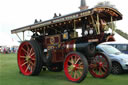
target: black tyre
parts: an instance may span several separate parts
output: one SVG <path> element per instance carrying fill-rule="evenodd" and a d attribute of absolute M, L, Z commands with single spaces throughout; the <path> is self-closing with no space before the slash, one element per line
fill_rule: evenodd
<path fill-rule="evenodd" d="M 19 48 L 18 53 L 18 59 L 17 57 L 18 61 L 18 65 L 20 70 L 23 75 L 28 75 L 26 76 L 34 75 L 38 75 L 40 72 L 42 68 L 42 55 L 43 57 L 40 46 L 37 41 L 33 40 L 31 41 L 26 41 L 22 42 Z"/>
<path fill-rule="evenodd" d="M 88 71 L 88 64 L 87 60 L 84 55 L 78 52 L 72 52 L 68 54 L 65 59 L 64 64 L 64 71 L 67 78 L 69 80 L 73 82 L 75 82 L 79 83 L 84 80 L 84 79 L 87 75 Z"/>
<path fill-rule="evenodd" d="M 111 72 L 114 74 L 119 74 L 123 73 L 123 70 L 120 64 L 116 62 L 112 63 L 112 68 Z"/>

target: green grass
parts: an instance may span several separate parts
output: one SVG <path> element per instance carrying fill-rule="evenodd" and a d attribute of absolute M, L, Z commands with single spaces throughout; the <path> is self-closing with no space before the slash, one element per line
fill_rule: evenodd
<path fill-rule="evenodd" d="M 76 83 L 74 83 L 67 80 L 65 76 L 63 71 L 61 72 L 56 72 L 58 73 L 54 72 L 46 71 L 42 71 L 39 76 L 25 76 L 19 73 L 19 70 L 17 65 L 17 61 L 16 54 L 0 54 L 0 85 L 79 85 Z M 88 72 L 88 75 L 84 81 L 79 84 L 80 85 L 127 85 L 128 83 L 128 73 L 120 75 L 111 75 L 109 76 L 105 79 L 101 79 L 93 78 Z"/>

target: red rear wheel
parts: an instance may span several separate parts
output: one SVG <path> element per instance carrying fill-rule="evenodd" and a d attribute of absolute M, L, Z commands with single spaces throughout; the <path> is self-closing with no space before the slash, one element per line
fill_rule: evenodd
<path fill-rule="evenodd" d="M 87 59 L 84 57 L 86 56 L 84 56 L 80 53 L 76 52 L 72 52 L 70 53 L 66 56 L 66 58 L 64 64 L 64 70 L 65 74 L 68 79 L 69 80 L 74 82 L 78 82 L 78 83 L 82 81 L 87 75 L 88 70 L 88 66 Z"/>
<path fill-rule="evenodd" d="M 18 65 L 20 70 L 22 74 L 27 75 L 33 75 L 38 74 L 41 70 L 40 71 L 42 64 L 39 54 L 40 55 L 38 48 L 37 50 L 38 46 L 36 41 L 26 41 L 22 43 L 21 44 L 18 51 Z"/>
<path fill-rule="evenodd" d="M 96 53 L 96 55 L 95 55 L 93 60 L 91 62 L 89 66 L 89 69 L 90 73 L 93 77 L 100 78 L 105 78 L 110 74 L 111 70 L 111 62 L 109 58 L 102 53 Z"/>

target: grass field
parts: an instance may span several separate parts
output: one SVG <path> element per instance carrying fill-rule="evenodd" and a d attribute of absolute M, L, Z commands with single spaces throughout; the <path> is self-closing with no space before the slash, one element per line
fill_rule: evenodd
<path fill-rule="evenodd" d="M 25 76 L 19 73 L 19 70 L 17 65 L 17 61 L 16 54 L 0 54 L 0 85 L 79 85 L 76 83 L 74 83 L 67 80 L 65 76 L 63 71 L 61 72 L 56 72 L 58 73 L 54 72 L 46 71 L 42 71 L 39 76 Z M 101 79 L 93 78 L 88 72 L 88 75 L 84 81 L 79 84 L 80 85 L 128 85 L 128 73 L 127 73 L 120 75 L 111 75 L 105 79 Z"/>

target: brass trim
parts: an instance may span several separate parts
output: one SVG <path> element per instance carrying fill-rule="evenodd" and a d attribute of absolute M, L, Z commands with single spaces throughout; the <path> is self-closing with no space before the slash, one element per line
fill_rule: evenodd
<path fill-rule="evenodd" d="M 76 44 L 73 44 L 73 50 L 76 51 Z"/>

